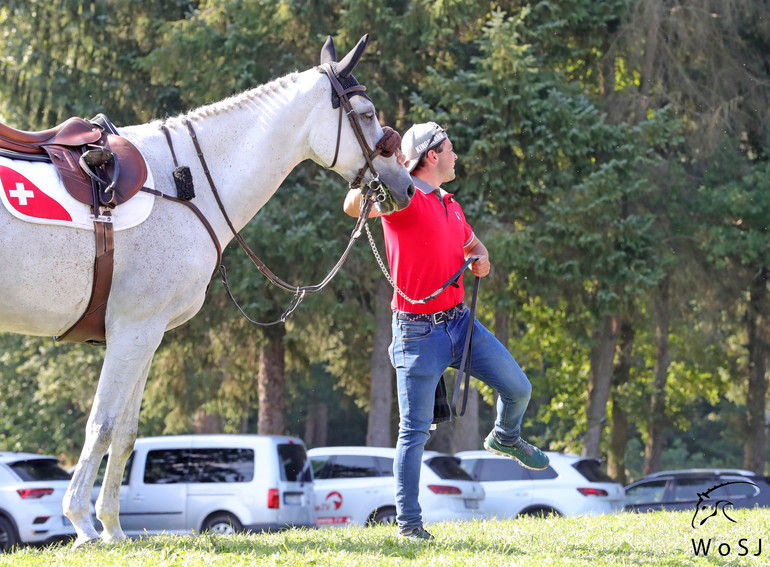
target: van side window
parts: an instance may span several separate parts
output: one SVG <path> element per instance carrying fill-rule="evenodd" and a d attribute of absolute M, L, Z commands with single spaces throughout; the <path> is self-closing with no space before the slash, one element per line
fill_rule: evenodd
<path fill-rule="evenodd" d="M 254 477 L 254 451 L 250 449 L 224 448 L 218 449 L 194 449 L 190 451 L 190 479 L 186 482 L 201 483 L 236 482 L 251 482 Z"/>
<path fill-rule="evenodd" d="M 385 476 L 380 471 L 375 457 L 364 455 L 336 455 L 331 462 L 323 469 L 317 478 L 364 478 Z"/>
<path fill-rule="evenodd" d="M 246 482 L 250 482 L 254 477 L 254 451 L 250 449 L 220 448 L 211 449 L 174 449 L 149 451 L 147 455 L 144 477 L 144 484 L 168 484 L 184 482 L 189 483 Z"/>
<path fill-rule="evenodd" d="M 183 449 L 178 450 L 174 449 L 167 450 L 155 450 L 149 451 L 147 455 L 144 476 L 144 484 L 171 484 L 183 482 L 188 477 L 189 459 L 189 450 Z"/>

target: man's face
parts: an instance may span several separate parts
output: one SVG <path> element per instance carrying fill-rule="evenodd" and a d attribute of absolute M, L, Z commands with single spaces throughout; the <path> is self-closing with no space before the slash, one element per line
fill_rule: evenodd
<path fill-rule="evenodd" d="M 450 139 L 446 138 L 441 144 L 442 151 L 436 154 L 437 156 L 436 170 L 443 184 L 444 183 L 451 181 L 455 178 L 455 162 L 458 156 L 456 154 L 453 150 L 453 146 Z"/>

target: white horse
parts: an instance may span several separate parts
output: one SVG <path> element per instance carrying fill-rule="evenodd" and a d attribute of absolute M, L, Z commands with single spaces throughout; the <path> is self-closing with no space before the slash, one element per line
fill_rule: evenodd
<path fill-rule="evenodd" d="M 333 104 L 332 81 L 355 85 L 351 72 L 366 46 L 366 36 L 338 64 L 330 37 L 321 53 L 321 63 L 331 63 L 331 78 L 318 67 L 289 75 L 249 91 L 170 119 L 117 129 L 143 153 L 158 191 L 175 196 L 172 153 L 161 127 L 167 127 L 179 163 L 191 166 L 197 194 L 193 202 L 207 218 L 222 249 L 234 236 L 217 203 L 188 130 L 188 121 L 194 130 L 224 208 L 237 232 L 251 220 L 295 166 L 308 158 L 350 180 L 370 161 L 393 198 L 385 202 L 398 209 L 407 206 L 414 190 L 410 176 L 394 157 L 366 157 L 350 123 Z M 109 458 L 102 488 L 96 503 L 97 516 L 103 526 L 102 540 L 111 542 L 125 539 L 119 520 L 119 492 L 125 465 L 136 439 L 141 400 L 152 358 L 165 332 L 186 322 L 200 310 L 219 256 L 211 235 L 191 209 L 171 200 L 156 198 L 149 218 L 134 228 L 114 232 L 114 274 L 106 314 L 106 351 L 96 393 L 87 425 L 83 450 L 64 499 L 64 512 L 77 532 L 75 547 L 99 537 L 89 517 L 89 500 L 100 462 L 109 449 Z M 0 330 L 40 336 L 59 336 L 79 318 L 89 300 L 94 260 L 94 234 L 88 230 L 33 224 L 14 218 L 0 205 L 0 230 L 6 245 L 0 247 L 0 286 Z M 370 149 L 384 136 L 371 101 L 355 89 L 348 102 Z M 365 182 L 372 178 L 371 171 L 365 173 Z"/>

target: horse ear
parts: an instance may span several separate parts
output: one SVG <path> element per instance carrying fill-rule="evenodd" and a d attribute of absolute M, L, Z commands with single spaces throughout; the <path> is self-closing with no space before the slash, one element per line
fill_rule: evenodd
<path fill-rule="evenodd" d="M 353 69 L 361 57 L 367 45 L 369 34 L 365 34 L 359 41 L 353 50 L 350 51 L 337 66 L 337 75 L 342 78 L 350 75 Z"/>
<path fill-rule="evenodd" d="M 335 62 L 337 61 L 336 51 L 333 42 L 332 36 L 329 35 L 321 51 L 320 61 L 322 65 L 325 64 Z"/>

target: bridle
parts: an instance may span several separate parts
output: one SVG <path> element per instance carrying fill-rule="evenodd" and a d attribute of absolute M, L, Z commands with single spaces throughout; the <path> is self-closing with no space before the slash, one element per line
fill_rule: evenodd
<path fill-rule="evenodd" d="M 350 182 L 350 188 L 359 188 L 368 168 L 372 173 L 372 180 L 370 184 L 374 183 L 379 184 L 379 190 L 385 192 L 379 181 L 379 176 L 374 166 L 373 161 L 379 154 L 386 158 L 391 157 L 400 146 L 400 136 L 390 127 L 383 127 L 383 137 L 378 141 L 373 150 L 369 147 L 357 116 L 350 101 L 350 94 L 357 93 L 362 93 L 366 90 L 365 86 L 357 84 L 347 88 L 343 87 L 334 72 L 330 64 L 326 63 L 319 67 L 327 76 L 340 101 L 337 137 L 334 158 L 328 169 L 335 167 L 338 158 L 341 139 L 342 121 L 343 113 L 347 115 L 354 133 L 365 158 L 365 164 L 358 172 L 354 180 Z M 383 192 L 382 199 L 386 198 Z"/>
<path fill-rule="evenodd" d="M 221 247 L 210 225 L 200 211 L 196 213 L 203 222 L 218 250 L 218 270 L 228 295 L 241 313 L 249 322 L 261 326 L 269 326 L 284 322 L 295 311 L 306 295 L 320 292 L 333 278 L 339 271 L 346 260 L 354 243 L 360 236 L 368 218 L 369 213 L 376 202 L 383 202 L 387 197 L 387 193 L 380 180 L 373 161 L 377 156 L 391 157 L 400 145 L 400 135 L 389 127 L 383 127 L 383 135 L 373 149 L 369 148 L 357 116 L 349 99 L 349 95 L 365 91 L 365 86 L 357 85 L 347 88 L 343 87 L 329 64 L 324 64 L 319 67 L 327 76 L 340 101 L 340 110 L 335 155 L 329 169 L 335 166 L 338 158 L 341 140 L 343 111 L 347 115 L 366 162 L 349 184 L 350 188 L 361 188 L 367 170 L 371 170 L 372 178 L 362 192 L 362 207 L 355 226 L 345 250 L 335 265 L 323 280 L 319 284 L 304 286 L 293 286 L 274 274 L 263 261 L 259 259 L 234 226 L 225 208 L 207 164 L 193 125 L 187 118 L 183 119 L 191 138 L 202 168 L 219 208 L 227 224 L 235 239 L 260 272 L 274 285 L 286 291 L 294 294 L 289 306 L 277 320 L 267 323 L 255 321 L 246 314 L 233 295 L 228 282 L 226 268 L 221 262 Z M 178 166 L 171 138 L 165 125 L 161 126 L 174 159 L 175 166 Z"/>

